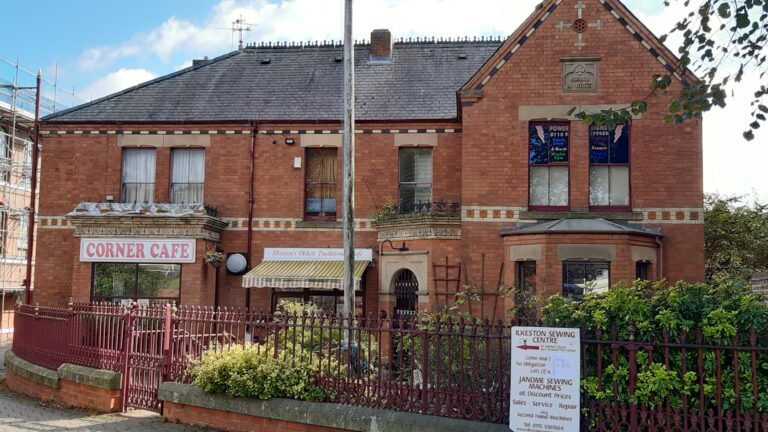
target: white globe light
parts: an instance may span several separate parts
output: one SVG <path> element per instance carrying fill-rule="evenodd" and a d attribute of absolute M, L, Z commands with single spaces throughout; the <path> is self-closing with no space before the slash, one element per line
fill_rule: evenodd
<path fill-rule="evenodd" d="M 231 254 L 227 259 L 226 265 L 227 269 L 230 273 L 236 274 L 240 274 L 246 269 L 247 265 L 247 261 L 243 254 Z"/>

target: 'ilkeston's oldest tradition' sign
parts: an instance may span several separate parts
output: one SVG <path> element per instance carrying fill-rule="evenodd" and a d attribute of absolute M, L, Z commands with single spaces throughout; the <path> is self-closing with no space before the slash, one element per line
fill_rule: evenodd
<path fill-rule="evenodd" d="M 565 432 L 578 431 L 580 423 L 580 333 L 578 329 L 533 327 L 513 327 L 511 336 L 512 348 L 511 360 L 510 415 L 509 428 L 516 432 L 560 431 Z"/>
<path fill-rule="evenodd" d="M 120 238 L 82 238 L 80 244 L 80 262 L 120 262 L 143 263 L 195 263 L 195 239 L 142 239 Z"/>

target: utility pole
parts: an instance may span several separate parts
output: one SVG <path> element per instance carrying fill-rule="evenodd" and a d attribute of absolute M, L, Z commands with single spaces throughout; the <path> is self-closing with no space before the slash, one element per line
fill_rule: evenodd
<path fill-rule="evenodd" d="M 25 289 L 25 304 L 32 304 L 32 299 L 31 285 L 32 283 L 32 260 L 34 256 L 34 235 L 36 207 L 36 202 L 37 176 L 40 140 L 40 100 L 42 73 L 39 69 L 36 79 L 35 112 L 34 135 L 32 152 L 30 190 L 30 205 L 28 217 L 27 232 L 26 276 L 24 281 Z"/>
<path fill-rule="evenodd" d="M 354 42 L 352 38 L 352 8 L 353 0 L 345 0 L 343 61 L 344 59 L 344 86 L 343 143 L 342 147 L 343 165 L 342 175 L 343 179 L 343 202 L 342 206 L 343 220 L 343 233 L 344 263 L 343 282 L 344 298 L 343 311 L 350 329 L 344 332 L 344 341 L 350 349 L 350 353 L 355 345 L 354 334 L 351 328 L 354 321 L 355 303 L 354 266 L 354 216 L 353 212 L 354 180 L 354 138 L 355 127 L 354 104 Z"/>

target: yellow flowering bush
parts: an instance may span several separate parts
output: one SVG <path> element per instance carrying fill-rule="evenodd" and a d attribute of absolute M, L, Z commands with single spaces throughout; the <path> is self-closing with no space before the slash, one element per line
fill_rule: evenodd
<path fill-rule="evenodd" d="M 232 397 L 251 397 L 266 399 L 277 397 L 304 400 L 320 400 L 323 396 L 322 390 L 314 384 L 319 365 L 307 356 L 305 361 L 296 361 L 286 352 L 274 356 L 274 351 L 259 345 L 247 343 L 248 344 L 208 349 L 192 369 L 193 384 L 204 391 L 211 393 L 225 394 Z"/>

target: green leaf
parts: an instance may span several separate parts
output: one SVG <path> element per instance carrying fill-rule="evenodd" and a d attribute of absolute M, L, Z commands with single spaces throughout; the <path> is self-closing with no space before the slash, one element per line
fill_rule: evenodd
<path fill-rule="evenodd" d="M 736 15 L 736 24 L 737 28 L 742 29 L 747 28 L 750 24 L 750 20 L 749 16 L 745 13 L 740 13 Z"/>
<path fill-rule="evenodd" d="M 722 3 L 718 8 L 718 13 L 720 17 L 726 19 L 730 17 L 731 15 L 731 8 L 729 3 Z"/>
<path fill-rule="evenodd" d="M 669 112 L 672 113 L 676 113 L 680 112 L 682 108 L 680 102 L 676 101 L 674 101 L 670 103 L 669 108 Z"/>
<path fill-rule="evenodd" d="M 577 107 L 572 107 L 567 113 L 568 116 L 574 115 L 573 114 L 575 111 Z"/>
<path fill-rule="evenodd" d="M 748 141 L 752 141 L 754 138 L 754 132 L 751 130 L 750 130 L 743 133 L 743 137 Z"/>

